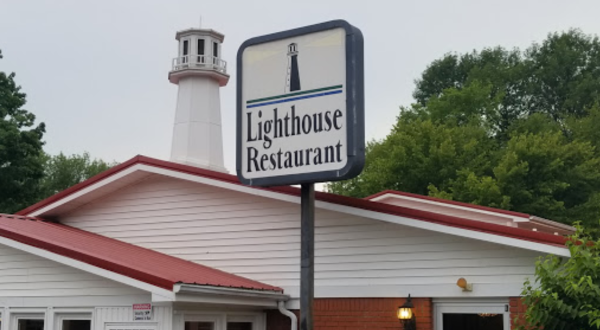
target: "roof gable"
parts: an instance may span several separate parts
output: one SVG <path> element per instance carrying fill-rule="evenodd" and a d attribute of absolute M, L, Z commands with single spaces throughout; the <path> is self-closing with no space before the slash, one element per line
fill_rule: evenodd
<path fill-rule="evenodd" d="M 358 214 L 375 219 L 466 237 L 495 242 L 502 244 L 562 255 L 568 255 L 568 250 L 564 247 L 565 237 L 477 221 L 405 207 L 321 192 L 316 192 L 317 207 L 329 208 L 348 213 Z M 64 207 L 69 204 L 73 207 L 82 204 L 81 200 L 89 199 L 94 194 L 95 198 L 115 190 L 106 188 L 112 184 L 121 187 L 124 181 L 128 184 L 146 174 L 151 173 L 159 174 L 244 192 L 296 203 L 299 202 L 300 189 L 288 186 L 265 188 L 248 187 L 241 184 L 236 176 L 185 165 L 159 160 L 143 156 L 137 156 L 132 159 L 19 212 L 22 215 L 49 216 L 65 211 Z"/>

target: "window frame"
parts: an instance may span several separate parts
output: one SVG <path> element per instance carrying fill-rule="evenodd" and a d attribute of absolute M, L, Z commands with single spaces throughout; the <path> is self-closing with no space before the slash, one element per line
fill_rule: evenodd
<path fill-rule="evenodd" d="M 54 311 L 54 326 L 53 330 L 63 330 L 62 325 L 62 321 L 67 320 L 90 320 L 90 330 L 94 329 L 93 328 L 93 315 L 91 311 L 87 312 L 81 311 L 83 312 L 72 312 Z"/>
<path fill-rule="evenodd" d="M 196 46 L 197 54 L 197 55 L 202 56 L 206 55 L 206 39 L 204 38 L 199 38 L 198 37 Z M 202 42 L 202 49 L 200 46 Z M 199 51 L 202 50 L 202 53 Z"/>
<path fill-rule="evenodd" d="M 211 311 L 194 311 L 187 310 L 183 311 L 175 311 L 175 314 L 183 314 L 181 326 L 178 330 L 185 330 L 185 321 L 211 322 L 215 321 L 215 326 L 214 330 L 227 330 L 227 322 L 248 322 L 252 323 L 252 330 L 266 330 L 266 314 L 263 312 L 233 312 Z"/>
<path fill-rule="evenodd" d="M 214 326 L 213 330 L 218 330 L 222 329 L 225 321 L 222 314 L 218 314 L 216 313 L 212 314 L 204 313 L 189 313 L 191 314 L 185 313 L 183 320 L 183 330 L 185 330 L 185 322 L 213 322 Z"/>
<path fill-rule="evenodd" d="M 47 329 L 47 317 L 46 310 L 28 310 L 26 311 L 18 311 L 10 312 L 10 322 L 5 329 L 12 330 L 18 330 L 18 326 L 19 320 L 24 319 L 36 320 L 40 320 L 44 321 L 43 330 Z"/>
<path fill-rule="evenodd" d="M 182 57 L 190 55 L 189 54 L 189 49 L 190 51 L 189 43 L 190 45 L 190 40 L 186 38 L 182 40 Z"/>
<path fill-rule="evenodd" d="M 159 325 L 155 322 L 104 322 L 104 330 L 157 330 Z M 99 329 L 94 329 L 97 330 Z"/>
<path fill-rule="evenodd" d="M 467 314 L 488 313 L 501 314 L 503 317 L 503 330 L 509 330 L 511 326 L 510 317 L 510 312 L 507 307 L 509 303 L 507 299 L 458 299 L 454 300 L 450 299 L 441 299 L 438 301 L 434 301 L 434 330 L 443 330 L 443 314 Z"/>

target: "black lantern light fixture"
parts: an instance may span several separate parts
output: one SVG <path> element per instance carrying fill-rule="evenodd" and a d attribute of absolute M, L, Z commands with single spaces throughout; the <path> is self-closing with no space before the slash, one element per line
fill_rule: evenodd
<path fill-rule="evenodd" d="M 414 310 L 414 306 L 411 300 L 410 293 L 407 299 L 403 305 L 398 307 L 397 316 L 399 320 L 403 323 L 404 330 L 416 330 L 416 322 Z"/>

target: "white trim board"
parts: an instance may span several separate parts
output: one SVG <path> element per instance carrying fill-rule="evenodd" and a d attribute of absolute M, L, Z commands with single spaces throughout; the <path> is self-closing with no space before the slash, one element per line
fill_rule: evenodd
<path fill-rule="evenodd" d="M 402 199 L 425 204 L 434 205 L 470 212 L 477 213 L 499 217 L 508 219 L 512 221 L 519 222 L 525 222 L 529 221 L 529 217 L 522 217 L 514 215 L 507 215 L 509 214 L 475 208 L 447 203 L 407 196 L 394 194 L 395 193 L 387 193 L 368 200 L 379 202 L 381 199 L 390 198 Z"/>

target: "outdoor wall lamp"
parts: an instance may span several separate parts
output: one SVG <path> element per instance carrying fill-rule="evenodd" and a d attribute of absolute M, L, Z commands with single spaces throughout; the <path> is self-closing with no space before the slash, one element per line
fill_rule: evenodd
<path fill-rule="evenodd" d="M 407 299 L 403 305 L 398 307 L 397 315 L 398 319 L 402 322 L 404 330 L 416 330 L 416 321 L 414 311 L 414 306 L 411 300 L 410 293 Z"/>
<path fill-rule="evenodd" d="M 459 287 L 464 291 L 472 291 L 473 289 L 473 285 L 467 282 L 468 281 L 464 278 L 459 278 L 456 284 Z"/>

